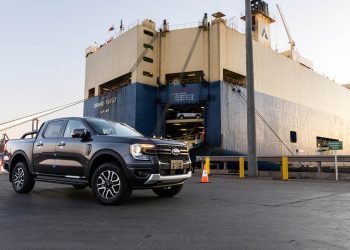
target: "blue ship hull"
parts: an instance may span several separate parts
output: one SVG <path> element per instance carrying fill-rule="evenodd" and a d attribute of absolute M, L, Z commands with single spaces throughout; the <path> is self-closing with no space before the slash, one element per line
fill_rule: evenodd
<path fill-rule="evenodd" d="M 209 155 L 246 155 L 247 151 L 246 122 L 246 89 L 223 82 L 218 81 L 210 83 L 206 86 L 201 83 L 183 85 L 170 85 L 159 88 L 139 83 L 134 83 L 103 96 L 94 97 L 85 102 L 84 109 L 84 116 L 96 117 L 125 123 L 135 128 L 146 136 L 160 135 L 165 136 L 164 131 L 165 117 L 162 113 L 168 106 L 189 105 L 200 103 L 204 103 L 206 111 L 205 118 L 205 131 L 206 139 L 203 147 L 193 150 L 194 154 Z M 306 154 L 321 154 L 316 144 L 316 136 L 325 136 L 321 130 L 317 130 L 317 125 L 326 126 L 329 131 L 338 131 L 344 138 L 337 138 L 343 140 L 345 145 L 350 138 L 350 123 L 338 117 L 294 103 L 289 102 L 280 98 L 256 92 L 256 108 L 261 117 L 257 117 L 257 149 L 258 155 L 287 155 L 296 154 L 302 150 Z M 279 170 L 279 165 L 264 162 L 259 169 Z M 291 143 L 289 136 L 290 131 L 296 131 L 298 135 L 298 143 Z"/>

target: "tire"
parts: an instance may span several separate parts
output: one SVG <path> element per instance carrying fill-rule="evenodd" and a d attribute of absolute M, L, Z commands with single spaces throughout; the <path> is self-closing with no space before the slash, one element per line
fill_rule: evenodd
<path fill-rule="evenodd" d="M 200 119 L 201 116 L 197 114 L 195 117 L 196 119 Z"/>
<path fill-rule="evenodd" d="M 168 198 L 172 197 L 176 195 L 182 190 L 183 184 L 180 185 L 170 186 L 167 187 L 157 188 L 152 189 L 154 193 L 158 195 L 160 197 L 164 198 Z"/>
<path fill-rule="evenodd" d="M 12 172 L 11 173 L 12 181 L 12 185 L 15 192 L 20 193 L 29 193 L 34 188 L 35 182 L 33 176 L 29 173 L 26 162 L 20 162 L 15 165 L 15 166 Z"/>
<path fill-rule="evenodd" d="M 185 116 L 181 115 L 180 114 L 179 119 L 184 119 L 184 117 Z"/>
<path fill-rule="evenodd" d="M 131 191 L 127 179 L 121 167 L 116 164 L 111 162 L 100 165 L 94 173 L 92 179 L 92 189 L 96 199 L 101 203 L 107 205 L 119 205 L 126 201 L 130 197 Z"/>
<path fill-rule="evenodd" d="M 87 187 L 86 185 L 72 185 L 75 189 L 80 190 L 78 189 L 83 189 Z"/>

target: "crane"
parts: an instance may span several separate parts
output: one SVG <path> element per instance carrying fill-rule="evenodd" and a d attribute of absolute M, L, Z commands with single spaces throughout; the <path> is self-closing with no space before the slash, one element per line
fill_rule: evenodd
<path fill-rule="evenodd" d="M 276 5 L 277 7 L 279 12 L 282 19 L 283 24 L 288 36 L 289 42 L 291 47 L 291 51 L 294 51 L 295 46 L 295 42 L 292 37 L 286 22 L 285 18 L 283 14 L 282 9 L 277 3 Z"/>

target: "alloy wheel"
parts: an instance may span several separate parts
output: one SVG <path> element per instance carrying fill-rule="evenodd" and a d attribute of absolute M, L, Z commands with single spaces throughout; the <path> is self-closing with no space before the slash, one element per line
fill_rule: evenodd
<path fill-rule="evenodd" d="M 105 170 L 98 176 L 97 181 L 97 189 L 99 194 L 105 199 L 109 200 L 115 198 L 119 193 L 121 185 L 120 179 L 117 173 L 111 170 Z"/>
<path fill-rule="evenodd" d="M 15 183 L 15 186 L 17 190 L 21 189 L 24 183 L 24 172 L 23 168 L 19 167 L 20 168 L 17 168 L 14 174 L 14 178 L 13 182 Z"/>

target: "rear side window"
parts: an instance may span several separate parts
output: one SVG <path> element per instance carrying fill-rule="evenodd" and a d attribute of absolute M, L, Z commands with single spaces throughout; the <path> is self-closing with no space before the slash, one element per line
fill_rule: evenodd
<path fill-rule="evenodd" d="M 70 137 L 71 137 L 74 130 L 77 129 L 86 129 L 85 125 L 80 121 L 78 120 L 69 120 L 68 125 L 67 123 L 66 129 L 64 135 L 65 138 Z"/>
<path fill-rule="evenodd" d="M 65 123 L 65 121 L 61 120 L 63 121 L 54 121 L 49 123 L 44 133 L 44 137 L 47 138 L 55 138 L 62 137 L 63 132 Z"/>

